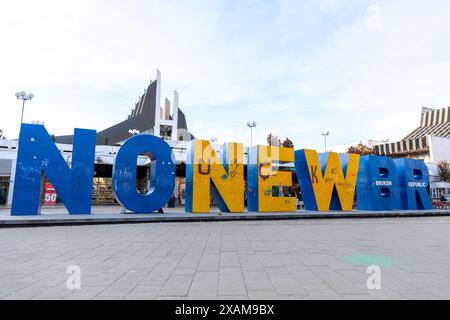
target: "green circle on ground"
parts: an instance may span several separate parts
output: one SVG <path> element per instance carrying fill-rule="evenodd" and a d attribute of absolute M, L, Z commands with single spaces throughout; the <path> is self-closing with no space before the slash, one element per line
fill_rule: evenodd
<path fill-rule="evenodd" d="M 345 257 L 346 261 L 353 265 L 363 266 L 367 266 L 376 265 L 380 267 L 390 267 L 395 266 L 396 262 L 393 258 L 385 256 L 368 255 L 362 254 L 355 254 L 357 255 L 353 255 Z"/>

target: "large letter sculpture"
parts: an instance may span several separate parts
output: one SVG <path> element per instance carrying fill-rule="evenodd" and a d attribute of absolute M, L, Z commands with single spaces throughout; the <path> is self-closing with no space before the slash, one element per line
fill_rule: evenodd
<path fill-rule="evenodd" d="M 160 209 L 165 206 L 173 194 L 175 186 L 175 174 L 176 166 L 171 147 L 161 138 L 151 135 L 139 135 L 126 140 L 118 152 L 114 162 L 113 173 L 113 192 L 118 202 L 127 209 L 136 213 L 151 213 Z M 148 155 L 151 161 L 150 178 L 150 185 L 149 192 L 144 195 L 138 193 L 136 181 L 137 163 L 138 156 L 142 154 Z"/>
<path fill-rule="evenodd" d="M 21 128 L 17 163 L 11 212 L 12 215 L 38 215 L 40 211 L 42 184 L 42 175 L 45 174 L 56 190 L 70 214 L 90 214 L 95 153 L 96 131 L 90 130 L 75 129 L 73 149 L 71 160 L 71 169 L 67 164 L 43 125 L 23 124 Z"/>
<path fill-rule="evenodd" d="M 423 161 L 411 159 L 397 159 L 393 161 L 397 164 L 401 187 L 402 185 L 400 200 L 402 209 L 407 210 L 432 210 L 432 205 L 431 200 L 427 190 L 429 186 L 429 175 L 427 167 Z"/>
<path fill-rule="evenodd" d="M 292 187 L 292 173 L 285 171 L 276 171 L 273 167 L 273 162 L 279 163 L 288 163 L 294 161 L 294 149 L 292 148 L 263 146 L 259 145 L 249 149 L 248 162 L 248 210 L 256 212 L 291 212 L 296 211 L 296 197 L 284 197 L 283 192 L 279 193 L 280 187 Z"/>
<path fill-rule="evenodd" d="M 210 209 L 210 202 L 211 192 L 217 204 L 222 212 L 231 212 L 236 213 L 244 211 L 244 156 L 242 144 L 232 143 L 225 144 L 222 149 L 221 156 L 221 162 L 217 156 L 216 152 L 208 141 L 199 140 L 195 139 L 192 143 L 188 155 L 188 159 L 186 169 L 186 211 L 194 213 L 207 213 Z"/>
<path fill-rule="evenodd" d="M 400 194 L 398 170 L 393 160 L 387 157 L 370 155 L 361 157 L 359 166 L 359 170 L 357 184 L 357 201 L 359 210 L 372 210 L 376 211 L 385 210 L 391 210 L 400 209 Z"/>
<path fill-rule="evenodd" d="M 352 211 L 353 207 L 358 169 L 360 156 L 355 154 L 347 154 L 339 157 L 337 153 L 332 152 L 318 155 L 315 150 L 304 150 L 295 151 L 295 166 L 306 209 L 313 211 L 324 211 L 333 210 Z"/>

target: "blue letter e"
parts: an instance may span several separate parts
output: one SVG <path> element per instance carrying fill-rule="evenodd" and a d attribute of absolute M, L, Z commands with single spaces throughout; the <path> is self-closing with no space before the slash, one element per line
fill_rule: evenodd
<path fill-rule="evenodd" d="M 96 131 L 92 130 L 75 129 L 71 169 L 52 140 L 44 126 L 40 125 L 22 124 L 19 140 L 19 145 L 11 212 L 12 216 L 27 215 L 38 215 L 40 211 L 42 183 L 42 175 L 45 174 L 54 187 L 70 214 L 91 214 L 91 203 L 96 137 Z"/>

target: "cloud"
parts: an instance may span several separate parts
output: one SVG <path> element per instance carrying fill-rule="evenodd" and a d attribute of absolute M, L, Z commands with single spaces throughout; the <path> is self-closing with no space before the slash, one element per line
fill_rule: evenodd
<path fill-rule="evenodd" d="M 366 24 L 368 29 L 375 30 L 381 29 L 383 24 L 382 18 L 381 9 L 378 5 L 370 5 L 367 10 L 367 17 Z"/>
<path fill-rule="evenodd" d="M 421 106 L 443 107 L 449 103 L 450 42 L 446 33 L 450 26 L 447 14 L 450 4 L 440 1 L 407 1 L 373 3 L 368 1 L 196 1 L 95 1 L 17 0 L 2 3 L 0 9 L 0 104 L 2 111 L 0 125 L 8 138 L 17 135 L 20 108 L 13 94 L 18 90 L 28 90 L 36 93 L 36 99 L 27 105 L 25 120 L 44 120 L 49 131 L 58 134 L 69 134 L 74 127 L 102 129 L 124 118 L 159 67 L 163 74 L 163 94 L 170 97 L 175 87 L 180 93 L 180 101 L 193 133 L 249 143 L 250 137 L 246 122 L 254 119 L 259 123 L 255 140 L 263 144 L 269 131 L 275 131 L 282 138 L 289 136 L 299 147 L 322 147 L 322 130 L 331 130 L 330 144 L 340 144 L 370 138 L 395 138 L 404 136 L 417 124 Z"/>

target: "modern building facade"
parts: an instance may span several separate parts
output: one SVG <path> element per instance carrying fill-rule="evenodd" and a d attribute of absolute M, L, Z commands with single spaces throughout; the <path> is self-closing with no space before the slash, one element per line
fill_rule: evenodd
<path fill-rule="evenodd" d="M 437 163 L 442 160 L 450 161 L 450 107 L 439 109 L 426 108 L 422 107 L 420 122 L 419 126 L 410 133 L 403 139 L 397 142 L 389 143 L 384 143 L 373 146 L 375 153 L 380 155 L 387 156 L 394 158 L 401 158 L 406 157 L 411 158 L 422 159 L 428 166 L 430 177 L 430 194 L 432 198 L 436 200 L 444 198 L 450 200 L 450 182 L 440 181 Z"/>
<path fill-rule="evenodd" d="M 433 200 L 438 201 L 443 201 L 450 202 L 450 183 L 441 180 L 439 173 L 439 169 L 436 163 L 426 163 L 429 172 L 430 178 L 430 195 Z"/>
<path fill-rule="evenodd" d="M 175 199 L 179 204 L 183 204 L 184 198 L 185 170 L 187 148 L 193 136 L 188 130 L 186 117 L 179 107 L 179 94 L 174 90 L 173 102 L 166 98 L 161 106 L 161 74 L 158 69 L 156 80 L 151 82 L 131 111 L 127 118 L 123 121 L 97 133 L 97 140 L 92 198 L 94 204 L 111 204 L 115 203 L 112 187 L 112 173 L 114 157 L 123 141 L 138 133 L 155 135 L 164 139 L 172 147 L 177 163 Z M 11 204 L 17 155 L 18 140 L 10 140 L 0 139 L 0 205 Z M 150 187 L 148 181 L 150 166 L 150 160 L 145 156 L 139 156 L 137 163 L 138 167 L 137 174 L 137 190 L 142 193 L 146 193 Z M 73 135 L 55 137 L 56 144 L 66 162 L 71 166 Z M 47 181 L 43 181 L 43 198 L 45 195 L 44 187 Z"/>
<path fill-rule="evenodd" d="M 118 145 L 123 141 L 130 137 L 130 130 L 135 130 L 140 133 L 147 133 L 162 137 L 166 140 L 179 141 L 189 141 L 194 137 L 188 132 L 186 117 L 179 107 L 179 96 L 177 91 L 174 91 L 174 95 L 172 103 L 166 97 L 164 100 L 164 105 L 161 105 L 161 74 L 158 69 L 156 80 L 151 82 L 131 111 L 127 119 L 106 129 L 97 133 L 97 145 L 109 145 L 111 146 Z M 55 142 L 63 144 L 73 144 L 73 135 L 68 136 L 56 136 Z"/>
<path fill-rule="evenodd" d="M 394 158 L 408 157 L 422 159 L 427 162 L 436 162 L 440 160 L 450 158 L 450 107 L 439 109 L 424 108 L 422 108 L 420 125 L 410 133 L 402 140 L 395 142 L 378 144 L 373 147 L 376 154 L 393 157 Z"/>
<path fill-rule="evenodd" d="M 387 156 L 393 158 L 411 158 L 423 160 L 428 168 L 430 179 L 430 196 L 435 200 L 446 198 L 450 199 L 450 183 L 443 181 L 439 178 L 439 173 L 437 163 L 442 160 L 450 161 L 450 107 L 439 109 L 426 108 L 422 107 L 419 126 L 406 135 L 404 139 L 395 142 L 383 141 L 371 139 L 361 140 L 357 142 L 332 147 L 327 150 L 339 153 L 347 153 L 349 147 L 358 145 L 360 143 L 372 149 L 375 154 L 382 156 Z"/>

